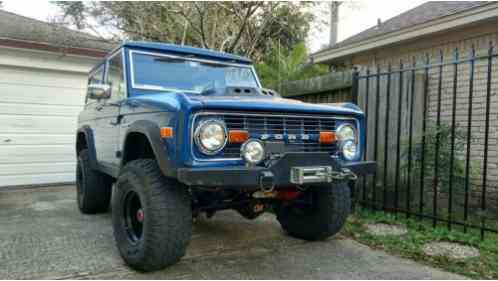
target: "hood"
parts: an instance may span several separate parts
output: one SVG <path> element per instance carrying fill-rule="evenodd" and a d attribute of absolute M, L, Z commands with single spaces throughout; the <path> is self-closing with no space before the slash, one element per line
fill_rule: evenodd
<path fill-rule="evenodd" d="M 208 95 L 166 92 L 149 92 L 145 94 L 136 95 L 129 99 L 152 111 L 160 111 L 164 110 L 171 111 L 182 111 L 186 112 L 202 110 L 224 110 L 239 111 L 284 112 L 293 113 L 355 115 L 363 115 L 361 109 L 352 103 L 330 104 L 315 104 L 305 103 L 297 100 L 289 99 L 273 96 L 257 96 L 223 95 Z"/>
<path fill-rule="evenodd" d="M 194 103 L 199 103 L 202 108 L 209 109 L 231 110 L 250 111 L 265 111 L 288 112 L 311 113 L 336 114 L 355 115 L 362 114 L 362 112 L 356 105 L 348 103 L 338 104 L 314 104 L 306 103 L 296 100 L 277 97 L 255 97 L 233 96 L 214 96 L 188 95 L 187 99 Z"/>

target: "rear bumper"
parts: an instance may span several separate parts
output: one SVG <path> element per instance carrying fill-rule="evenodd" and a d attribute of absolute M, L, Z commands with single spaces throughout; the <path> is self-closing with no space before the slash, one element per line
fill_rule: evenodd
<path fill-rule="evenodd" d="M 183 183 L 189 186 L 227 188 L 259 189 L 269 185 L 276 187 L 282 187 L 296 185 L 291 182 L 291 171 L 292 167 L 331 166 L 334 171 L 340 171 L 344 169 L 348 169 L 358 176 L 374 173 L 376 169 L 376 163 L 372 161 L 344 162 L 331 157 L 328 153 L 286 153 L 285 155 L 267 167 L 249 167 L 243 166 L 231 167 L 197 168 L 182 168 L 178 169 L 178 180 Z"/>

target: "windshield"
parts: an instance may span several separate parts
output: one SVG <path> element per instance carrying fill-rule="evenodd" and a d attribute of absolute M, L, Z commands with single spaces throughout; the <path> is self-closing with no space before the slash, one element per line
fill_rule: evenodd
<path fill-rule="evenodd" d="M 207 90 L 233 86 L 246 87 L 258 87 L 257 81 L 250 65 L 246 65 L 225 64 L 221 62 L 202 61 L 180 57 L 159 54 L 157 55 L 132 52 L 133 72 L 133 83 L 134 87 L 148 89 L 163 90 L 182 91 L 196 93 L 200 93 Z"/>

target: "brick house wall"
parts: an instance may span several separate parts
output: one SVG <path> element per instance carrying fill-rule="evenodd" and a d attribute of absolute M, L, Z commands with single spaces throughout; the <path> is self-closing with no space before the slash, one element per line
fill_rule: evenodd
<path fill-rule="evenodd" d="M 387 65 L 391 62 L 393 70 L 399 69 L 400 59 L 405 66 L 411 66 L 415 58 L 417 65 L 423 65 L 427 54 L 432 63 L 439 62 L 441 51 L 445 62 L 452 61 L 457 47 L 460 59 L 464 59 L 469 57 L 473 45 L 477 55 L 487 55 L 490 43 L 498 50 L 498 19 L 487 22 L 413 41 L 358 54 L 350 58 L 349 65 L 353 65 L 363 72 L 368 68 L 373 73 L 379 65 L 382 72 L 387 70 Z M 475 62 L 473 93 L 473 102 L 469 104 L 470 63 L 458 64 L 457 81 L 456 124 L 460 130 L 467 132 L 467 127 L 469 106 L 473 107 L 472 112 L 471 132 L 473 140 L 471 144 L 470 155 L 472 166 L 476 171 L 473 173 L 471 197 L 475 197 L 474 204 L 479 204 L 484 148 L 485 108 L 487 72 L 488 62 L 486 58 Z M 494 57 L 492 61 L 491 102 L 488 161 L 488 201 L 498 209 L 498 95 L 498 58 Z M 453 96 L 454 65 L 445 65 L 443 69 L 441 89 L 441 122 L 451 125 Z M 427 112 L 428 120 L 435 122 L 437 114 L 437 101 L 439 68 L 433 68 L 429 70 Z M 405 81 L 403 110 L 407 110 L 406 106 L 410 98 L 407 89 L 411 82 L 408 72 Z M 423 86 L 424 70 L 416 70 L 415 88 Z M 415 123 L 420 122 L 422 111 L 418 108 L 415 112 Z M 407 137 L 407 120 L 405 117 L 403 128 L 403 137 Z M 465 148 L 456 154 L 457 158 L 465 159 Z M 422 89 L 415 89 L 415 95 L 423 95 Z M 383 147 L 384 138 L 380 137 L 378 146 Z M 390 150 L 396 146 L 395 142 L 388 144 Z M 384 132 L 383 121 L 381 119 L 380 132 Z M 385 106 L 381 104 L 380 112 L 385 112 Z M 360 105 L 365 106 L 363 99 L 360 95 Z M 396 97 L 392 97 L 391 104 L 396 104 Z M 385 81 L 381 80 L 380 87 L 385 87 Z M 378 159 L 383 162 L 382 150 Z M 396 109 L 391 108 L 392 114 L 396 114 Z M 369 121 L 369 128 L 373 128 L 373 123 Z M 394 122 L 390 128 L 397 128 Z M 396 76 L 392 82 L 396 84 Z M 390 171 L 395 167 L 387 167 Z M 380 97 L 382 104 L 384 97 Z M 370 98 L 370 104 L 374 101 Z M 369 132 L 370 137 L 374 136 Z"/>

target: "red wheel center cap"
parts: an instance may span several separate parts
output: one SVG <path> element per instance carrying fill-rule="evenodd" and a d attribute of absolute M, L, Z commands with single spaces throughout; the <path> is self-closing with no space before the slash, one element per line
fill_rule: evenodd
<path fill-rule="evenodd" d="M 139 209 L 136 214 L 136 217 L 139 222 L 143 222 L 144 220 L 144 213 L 142 209 Z"/>

